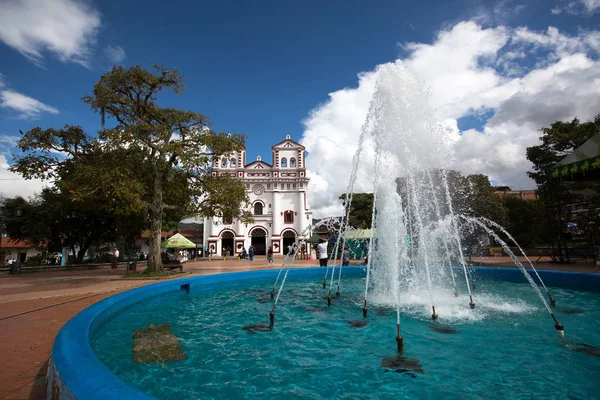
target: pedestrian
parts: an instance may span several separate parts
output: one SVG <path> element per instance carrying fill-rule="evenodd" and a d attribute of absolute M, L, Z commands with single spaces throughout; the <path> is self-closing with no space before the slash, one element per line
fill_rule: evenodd
<path fill-rule="evenodd" d="M 327 251 L 327 244 L 325 240 L 321 239 L 320 238 L 320 242 L 317 246 L 317 252 L 319 259 L 320 267 L 327 267 L 328 258 Z"/>
<path fill-rule="evenodd" d="M 117 264 L 119 259 L 120 252 L 119 252 L 118 248 L 115 248 L 113 255 L 113 259 L 112 268 L 115 269 L 117 268 Z"/>
<path fill-rule="evenodd" d="M 267 253 L 267 256 L 268 264 L 271 265 L 273 264 L 273 251 L 272 246 L 269 246 Z"/>
<path fill-rule="evenodd" d="M 342 254 L 342 266 L 349 266 L 350 256 L 347 244 L 346 246 L 345 244 Z"/>
<path fill-rule="evenodd" d="M 249 261 L 251 261 L 252 263 L 254 256 L 254 250 L 255 250 L 253 245 L 250 245 L 249 249 L 248 247 L 248 251 Z"/>

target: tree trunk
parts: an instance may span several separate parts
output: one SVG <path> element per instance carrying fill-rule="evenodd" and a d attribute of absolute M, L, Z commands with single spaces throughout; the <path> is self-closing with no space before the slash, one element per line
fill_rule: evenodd
<path fill-rule="evenodd" d="M 76 264 L 81 264 L 86 253 L 90 246 L 89 244 L 85 244 L 78 250 L 80 251 L 76 253 Z"/>
<path fill-rule="evenodd" d="M 161 257 L 161 239 L 162 227 L 163 199 L 162 176 L 157 172 L 155 174 L 153 200 L 149 212 L 150 234 L 150 238 L 148 258 L 148 270 L 154 272 L 164 272 Z"/>

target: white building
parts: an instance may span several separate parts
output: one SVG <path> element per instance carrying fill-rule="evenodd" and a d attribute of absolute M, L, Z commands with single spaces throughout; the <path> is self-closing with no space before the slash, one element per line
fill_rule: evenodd
<path fill-rule="evenodd" d="M 248 249 L 250 245 L 254 246 L 257 255 L 266 254 L 267 247 L 272 246 L 274 254 L 284 254 L 287 250 L 287 246 L 294 243 L 312 223 L 312 213 L 309 209 L 306 198 L 306 192 L 309 180 L 306 176 L 305 155 L 305 148 L 287 135 L 285 140 L 272 147 L 272 164 L 262 161 L 260 156 L 254 161 L 246 164 L 246 149 L 212 161 L 213 174 L 230 174 L 241 180 L 245 185 L 250 201 L 250 209 L 256 221 L 252 224 L 245 224 L 236 219 L 228 220 L 221 218 L 204 218 L 204 248 L 208 247 L 213 254 L 221 255 L 225 254 L 224 249 L 231 249 L 230 254 L 239 254 L 243 248 Z"/>

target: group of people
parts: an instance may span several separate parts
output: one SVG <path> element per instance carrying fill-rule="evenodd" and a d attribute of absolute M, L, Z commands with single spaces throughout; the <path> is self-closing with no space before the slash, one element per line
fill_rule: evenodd
<path fill-rule="evenodd" d="M 328 256 L 328 246 L 325 240 L 321 239 L 319 243 L 316 248 L 317 255 L 319 259 L 320 267 L 327 267 L 329 257 Z M 345 245 L 342 252 L 342 266 L 348 266 L 350 259 L 349 246 Z"/>

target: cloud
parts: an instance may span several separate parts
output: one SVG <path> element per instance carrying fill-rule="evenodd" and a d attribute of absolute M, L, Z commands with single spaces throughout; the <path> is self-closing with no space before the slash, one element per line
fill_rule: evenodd
<path fill-rule="evenodd" d="M 521 27 L 516 29 L 504 26 L 484 28 L 473 21 L 462 21 L 440 32 L 432 44 L 410 43 L 403 45 L 409 53 L 402 61 L 429 86 L 429 101 L 435 109 L 436 118 L 448 127 L 448 142 L 452 149 L 453 167 L 464 173 L 484 173 L 497 183 L 520 188 L 531 188 L 535 186 L 525 173 L 532 168 L 525 156 L 526 147 L 539 143 L 540 129 L 558 120 L 569 120 L 576 117 L 587 121 L 600 111 L 600 63 L 598 59 L 600 31 L 581 31 L 575 35 L 566 35 L 552 27 L 540 32 Z M 311 180 L 308 200 L 317 217 L 341 213 L 341 206 L 337 197 L 347 190 L 353 157 L 368 110 L 378 75 L 379 66 L 372 71 L 360 74 L 357 87 L 344 89 L 331 93 L 327 102 L 315 108 L 304 122 L 305 130 L 301 141 L 308 149 L 307 164 Z M 372 190 L 374 153 L 367 142 L 359 170 L 355 191 Z M 476 117 L 486 114 L 480 130 L 459 131 L 457 121 L 464 117 Z"/>
<path fill-rule="evenodd" d="M 53 107 L 47 105 L 33 98 L 11 90 L 2 90 L 0 93 L 0 108 L 7 108 L 18 111 L 20 118 L 31 119 L 37 118 L 41 113 L 46 112 L 53 114 L 58 114 L 59 110 Z"/>
<path fill-rule="evenodd" d="M 15 49 L 37 65 L 41 65 L 44 52 L 49 52 L 63 62 L 73 62 L 88 67 L 91 47 L 94 43 L 101 24 L 99 12 L 90 6 L 88 1 L 70 0 L 5 0 L 0 5 L 0 41 Z"/>
<path fill-rule="evenodd" d="M 600 0 L 563 0 L 561 4 L 551 9 L 551 13 L 555 15 L 561 14 L 563 11 L 569 14 L 578 15 L 586 15 L 590 16 L 600 9 Z"/>
<path fill-rule="evenodd" d="M 43 188 L 50 185 L 50 183 L 42 181 L 38 179 L 28 180 L 23 179 L 20 175 L 12 172 L 8 170 L 9 165 L 5 154 L 0 153 L 0 198 L 10 198 L 20 196 L 27 198 L 41 192 Z M 0 135 L 0 142 L 4 136 Z"/>
<path fill-rule="evenodd" d="M 125 52 L 123 48 L 119 46 L 112 46 L 108 45 L 104 50 L 105 54 L 110 61 L 114 64 L 119 64 L 123 62 L 126 57 L 126 56 Z"/>

